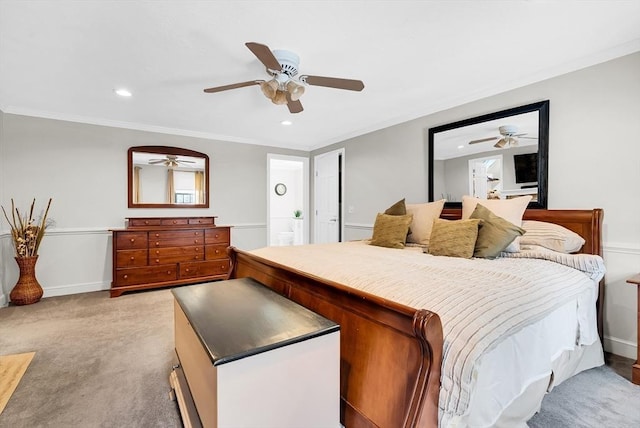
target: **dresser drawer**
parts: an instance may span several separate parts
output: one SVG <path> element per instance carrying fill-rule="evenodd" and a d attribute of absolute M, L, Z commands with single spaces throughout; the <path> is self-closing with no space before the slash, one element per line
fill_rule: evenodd
<path fill-rule="evenodd" d="M 122 250 L 116 251 L 116 267 L 119 268 L 141 266 L 146 266 L 148 258 L 148 252 L 145 248 L 145 250 Z"/>
<path fill-rule="evenodd" d="M 189 218 L 188 220 L 188 224 L 192 225 L 196 225 L 200 224 L 205 225 L 214 225 L 214 218 L 212 217 L 203 217 L 201 218 Z"/>
<path fill-rule="evenodd" d="M 147 232 L 115 232 L 115 247 L 117 250 L 136 249 L 146 249 L 148 243 L 147 236 Z"/>
<path fill-rule="evenodd" d="M 230 231 L 228 227 L 224 228 L 205 229 L 205 244 L 221 244 L 226 243 L 227 245 L 230 241 Z"/>
<path fill-rule="evenodd" d="M 228 257 L 226 250 L 229 244 L 225 244 L 221 245 L 205 245 L 205 259 L 210 260 L 224 258 Z"/>
<path fill-rule="evenodd" d="M 180 278 L 184 278 L 201 277 L 219 275 L 227 275 L 229 268 L 229 258 L 211 261 L 196 262 L 180 263 Z"/>
<path fill-rule="evenodd" d="M 132 218 L 128 220 L 128 223 L 129 227 L 134 227 L 155 226 L 160 226 L 161 224 L 161 219 L 157 218 Z"/>
<path fill-rule="evenodd" d="M 149 248 L 167 247 L 190 246 L 198 246 L 204 244 L 204 231 L 200 229 L 188 229 L 190 230 L 174 231 L 157 231 L 149 232 Z"/>
<path fill-rule="evenodd" d="M 166 265 L 132 268 L 116 269 L 114 281 L 116 286 L 121 286 L 148 283 L 158 282 L 173 281 L 177 279 L 177 264 L 170 264 Z"/>
<path fill-rule="evenodd" d="M 164 218 L 162 219 L 161 220 L 161 225 L 164 226 L 188 225 L 189 223 L 187 218 Z"/>
<path fill-rule="evenodd" d="M 203 246 L 188 246 L 186 247 L 177 247 L 157 248 L 149 250 L 149 264 L 152 265 L 193 261 L 200 261 L 204 260 L 205 251 Z"/>

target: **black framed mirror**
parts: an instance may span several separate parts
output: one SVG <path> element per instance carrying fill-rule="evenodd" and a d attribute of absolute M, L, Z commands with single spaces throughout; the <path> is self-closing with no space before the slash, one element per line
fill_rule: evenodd
<path fill-rule="evenodd" d="M 128 208 L 209 208 L 209 158 L 206 154 L 186 149 L 164 146 L 139 146 L 128 148 Z"/>
<path fill-rule="evenodd" d="M 533 196 L 528 208 L 547 208 L 548 166 L 549 119 L 549 101 L 545 100 L 443 125 L 429 129 L 428 134 L 429 178 L 429 201 L 446 199 L 445 207 L 453 208 L 461 207 L 462 195 L 470 195 L 485 199 L 505 199 L 525 195 Z"/>

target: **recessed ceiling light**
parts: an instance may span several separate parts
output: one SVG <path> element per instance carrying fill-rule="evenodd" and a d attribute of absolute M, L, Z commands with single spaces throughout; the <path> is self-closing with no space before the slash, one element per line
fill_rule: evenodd
<path fill-rule="evenodd" d="M 114 92 L 118 95 L 124 97 L 131 97 L 132 95 L 132 94 L 129 90 L 122 88 L 118 89 L 115 89 Z"/>
<path fill-rule="evenodd" d="M 289 120 L 285 120 L 281 121 L 282 126 L 283 125 L 286 126 L 292 125 L 293 122 Z"/>
<path fill-rule="evenodd" d="M 456 147 L 459 149 L 463 149 L 464 147 L 464 145 L 460 145 Z"/>

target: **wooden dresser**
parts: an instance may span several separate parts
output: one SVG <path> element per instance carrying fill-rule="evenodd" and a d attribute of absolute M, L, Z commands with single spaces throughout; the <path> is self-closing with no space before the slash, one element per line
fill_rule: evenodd
<path fill-rule="evenodd" d="M 120 296 L 123 292 L 176 285 L 191 284 L 219 279 L 226 279 L 230 268 L 226 250 L 230 243 L 230 226 L 215 226 L 215 217 L 146 217 L 142 218 L 128 218 L 126 228 L 112 230 L 113 238 L 113 278 L 110 291 L 111 297 Z"/>

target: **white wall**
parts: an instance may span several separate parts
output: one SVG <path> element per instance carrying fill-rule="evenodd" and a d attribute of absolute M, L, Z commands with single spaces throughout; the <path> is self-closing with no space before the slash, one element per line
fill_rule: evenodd
<path fill-rule="evenodd" d="M 232 225 L 232 244 L 244 250 L 266 246 L 266 208 L 267 152 L 308 157 L 306 152 L 162 134 L 7 114 L 2 114 L 0 133 L 0 204 L 6 208 L 14 197 L 18 206 L 27 208 L 32 198 L 36 198 L 39 210 L 50 196 L 53 200 L 49 217 L 56 221 L 43 240 L 35 272 L 47 296 L 106 289 L 110 288 L 112 263 L 110 228 L 122 228 L 126 217 L 155 216 L 218 216 L 217 225 Z M 140 145 L 164 145 L 190 149 L 205 153 L 210 157 L 210 208 L 127 209 L 127 148 Z M 0 303 L 5 303 L 18 275 L 6 222 L 3 218 L 0 224 Z"/>
<path fill-rule="evenodd" d="M 371 236 L 371 226 L 377 213 L 403 197 L 409 202 L 427 201 L 428 191 L 427 133 L 429 128 L 476 116 L 548 99 L 550 104 L 549 176 L 548 208 L 589 208 L 600 207 L 604 209 L 604 257 L 608 272 L 606 276 L 605 347 L 617 354 L 635 358 L 637 316 L 635 287 L 625 283 L 625 279 L 640 271 L 640 122 L 640 52 L 624 57 L 397 125 L 348 140 L 313 152 L 312 156 L 341 147 L 346 151 L 346 175 L 345 204 L 353 209 L 346 214 L 346 239 L 359 239 Z"/>

